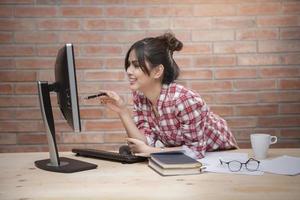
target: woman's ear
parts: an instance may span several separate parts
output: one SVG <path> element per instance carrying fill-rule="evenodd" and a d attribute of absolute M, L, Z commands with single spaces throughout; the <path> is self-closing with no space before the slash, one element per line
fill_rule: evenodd
<path fill-rule="evenodd" d="M 153 78 L 158 79 L 162 77 L 164 70 L 164 66 L 161 64 L 159 65 L 158 66 L 154 68 L 153 73 Z"/>

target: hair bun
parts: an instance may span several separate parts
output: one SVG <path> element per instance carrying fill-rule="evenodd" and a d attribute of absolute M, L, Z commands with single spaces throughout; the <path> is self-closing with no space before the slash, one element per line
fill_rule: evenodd
<path fill-rule="evenodd" d="M 183 43 L 177 39 L 174 35 L 175 34 L 169 33 L 165 33 L 165 34 L 159 37 L 160 38 L 165 40 L 168 46 L 169 50 L 173 52 L 174 51 L 180 51 L 182 49 L 183 45 Z"/>

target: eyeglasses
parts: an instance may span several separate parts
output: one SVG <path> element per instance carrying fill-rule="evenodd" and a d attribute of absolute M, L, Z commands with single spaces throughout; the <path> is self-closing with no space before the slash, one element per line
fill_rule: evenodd
<path fill-rule="evenodd" d="M 257 171 L 259 167 L 260 161 L 253 159 L 255 158 L 250 158 L 249 160 L 244 163 L 240 162 L 241 161 L 234 160 L 226 162 L 227 161 L 221 161 L 223 160 L 219 159 L 221 165 L 227 164 L 228 167 L 230 171 L 235 172 L 237 172 L 241 170 L 243 164 L 244 166 L 245 164 L 245 168 L 249 171 Z"/>

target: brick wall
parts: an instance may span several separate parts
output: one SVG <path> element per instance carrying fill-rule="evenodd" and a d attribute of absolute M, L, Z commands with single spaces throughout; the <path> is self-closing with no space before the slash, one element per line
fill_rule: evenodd
<path fill-rule="evenodd" d="M 182 70 L 180 78 L 181 83 L 199 92 L 214 111 L 226 119 L 238 140 L 241 147 L 249 147 L 249 134 L 255 132 L 269 133 L 280 137 L 278 147 L 300 147 L 300 1 L 268 0 L 149 0 L 11 0 L 0 0 L 0 152 L 29 151 L 47 151 L 45 132 L 39 108 L 36 84 L 37 80 L 53 81 L 55 57 L 58 49 L 66 42 L 74 42 L 75 49 L 83 132 L 75 135 L 64 120 L 57 107 L 54 108 L 58 141 L 60 150 L 68 150 L 74 147 L 89 147 L 107 149 L 115 149 L 124 141 L 125 131 L 116 115 L 106 110 L 95 101 L 84 101 L 83 97 L 96 92 L 101 89 L 111 89 L 117 91 L 130 105 L 130 97 L 127 83 L 123 68 L 123 60 L 128 47 L 135 41 L 147 36 L 155 36 L 171 29 L 184 44 L 183 50 L 174 55 Z M 56 97 L 52 95 L 53 104 L 56 105 Z"/>

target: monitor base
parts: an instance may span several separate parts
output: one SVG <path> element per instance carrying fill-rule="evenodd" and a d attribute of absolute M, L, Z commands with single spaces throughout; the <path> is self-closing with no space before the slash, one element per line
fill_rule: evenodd
<path fill-rule="evenodd" d="M 64 157 L 59 157 L 61 165 L 59 166 L 55 166 L 51 165 L 50 159 L 47 159 L 35 161 L 35 166 L 41 169 L 48 171 L 63 173 L 70 173 L 88 170 L 97 168 L 97 165 L 90 163 L 85 162 Z"/>

